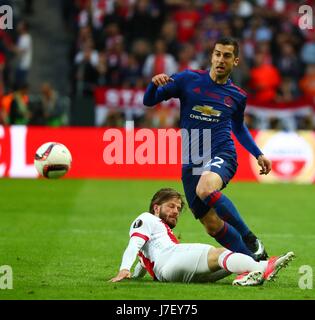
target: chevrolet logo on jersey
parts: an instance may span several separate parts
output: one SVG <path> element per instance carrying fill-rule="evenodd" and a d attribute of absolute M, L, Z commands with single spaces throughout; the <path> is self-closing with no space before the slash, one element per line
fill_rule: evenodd
<path fill-rule="evenodd" d="M 192 110 L 199 112 L 203 115 L 210 116 L 214 116 L 219 117 L 221 115 L 221 111 L 216 110 L 212 107 L 205 105 L 202 106 L 198 105 L 196 106 L 194 106 Z"/>

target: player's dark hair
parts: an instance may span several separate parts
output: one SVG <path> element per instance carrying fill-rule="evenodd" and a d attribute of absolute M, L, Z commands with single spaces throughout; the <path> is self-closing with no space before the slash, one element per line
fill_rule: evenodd
<path fill-rule="evenodd" d="M 154 214 L 154 206 L 155 204 L 160 205 L 174 198 L 179 199 L 181 202 L 181 211 L 182 211 L 185 204 L 183 197 L 180 193 L 175 190 L 171 188 L 163 188 L 161 189 L 155 193 L 152 199 L 150 204 L 149 211 L 150 213 Z"/>
<path fill-rule="evenodd" d="M 232 45 L 234 48 L 233 52 L 235 57 L 238 57 L 239 55 L 239 45 L 236 39 L 229 37 L 223 37 L 225 38 L 220 38 L 220 39 L 216 41 L 214 47 L 217 44 L 228 45 Z"/>

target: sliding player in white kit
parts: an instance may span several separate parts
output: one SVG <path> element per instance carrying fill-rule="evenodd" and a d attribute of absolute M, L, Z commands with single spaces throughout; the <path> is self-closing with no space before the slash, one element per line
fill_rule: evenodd
<path fill-rule="evenodd" d="M 294 252 L 289 252 L 283 256 L 272 257 L 268 260 L 257 262 L 250 256 L 228 250 L 224 248 L 216 248 L 210 245 L 197 243 L 180 244 L 171 229 L 176 226 L 178 217 L 184 206 L 184 202 L 181 195 L 176 191 L 170 188 L 166 188 L 158 191 L 152 198 L 149 212 L 142 213 L 133 222 L 130 229 L 130 241 L 124 253 L 119 273 L 110 281 L 115 282 L 132 277 L 131 270 L 138 254 L 141 262 L 136 267 L 133 277 L 139 277 L 145 275 L 145 269 L 156 280 L 166 282 L 212 282 L 234 273 L 238 274 L 232 285 L 250 286 L 262 284 L 266 280 L 272 280 L 281 268 L 286 266 L 294 257 Z"/>

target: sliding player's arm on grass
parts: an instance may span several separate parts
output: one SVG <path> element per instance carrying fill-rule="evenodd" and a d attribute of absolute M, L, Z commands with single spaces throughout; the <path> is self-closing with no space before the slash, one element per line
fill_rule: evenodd
<path fill-rule="evenodd" d="M 265 157 L 260 149 L 259 149 L 251 135 L 244 121 L 244 112 L 246 103 L 246 99 L 245 99 L 241 108 L 239 108 L 233 117 L 232 122 L 232 130 L 235 135 L 237 139 L 242 145 L 244 147 L 257 159 L 257 164 L 261 167 L 260 174 L 266 175 L 270 172 L 271 168 L 271 161 Z"/>
<path fill-rule="evenodd" d="M 130 238 L 129 243 L 123 255 L 122 262 L 120 267 L 120 271 L 118 272 L 117 276 L 109 281 L 116 282 L 123 280 L 131 278 L 131 269 L 134 263 L 139 252 L 150 238 L 151 237 L 153 225 L 152 224 L 152 214 L 148 213 L 143 213 L 134 220 L 131 225 L 129 233 Z M 135 271 L 137 275 L 140 270 L 138 266 Z"/>
<path fill-rule="evenodd" d="M 120 270 L 116 276 L 109 281 L 112 282 L 116 282 L 120 281 L 124 279 L 130 279 L 132 274 L 131 269 L 136 259 L 138 253 L 141 248 L 142 248 L 146 241 L 139 237 L 135 236 L 130 238 L 129 243 L 123 255 L 122 262 L 120 268 Z"/>

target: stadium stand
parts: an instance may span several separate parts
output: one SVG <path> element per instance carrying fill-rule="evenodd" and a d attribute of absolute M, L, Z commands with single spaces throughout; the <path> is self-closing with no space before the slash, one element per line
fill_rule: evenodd
<path fill-rule="evenodd" d="M 173 73 L 187 68 L 202 69 L 209 67 L 209 55 L 215 41 L 221 36 L 232 36 L 239 40 L 241 45 L 241 63 L 233 75 L 233 80 L 248 92 L 248 104 L 246 120 L 250 128 L 264 129 L 269 128 L 288 130 L 305 129 L 315 129 L 315 100 L 315 29 L 300 30 L 298 23 L 299 15 L 298 9 L 301 4 L 315 5 L 315 1 L 271 0 L 211 0 L 65 0 L 59 2 L 59 18 L 64 23 L 59 31 L 69 35 L 62 44 L 70 53 L 63 57 L 69 67 L 68 92 L 59 93 L 56 79 L 42 79 L 41 84 L 35 93 L 26 85 L 29 70 L 35 67 L 37 60 L 27 60 L 31 52 L 19 49 L 23 45 L 31 51 L 31 40 L 39 30 L 32 24 L 38 3 L 30 1 L 9 1 L 15 9 L 16 15 L 15 20 L 18 27 L 13 30 L 0 30 L 0 76 L 1 104 L 0 123 L 18 123 L 58 125 L 124 126 L 125 120 L 134 120 L 137 127 L 172 127 L 178 124 L 177 104 L 166 104 L 145 113 L 141 103 L 141 95 L 152 75 L 160 72 Z M 10 116 L 11 104 L 16 112 Z"/>

